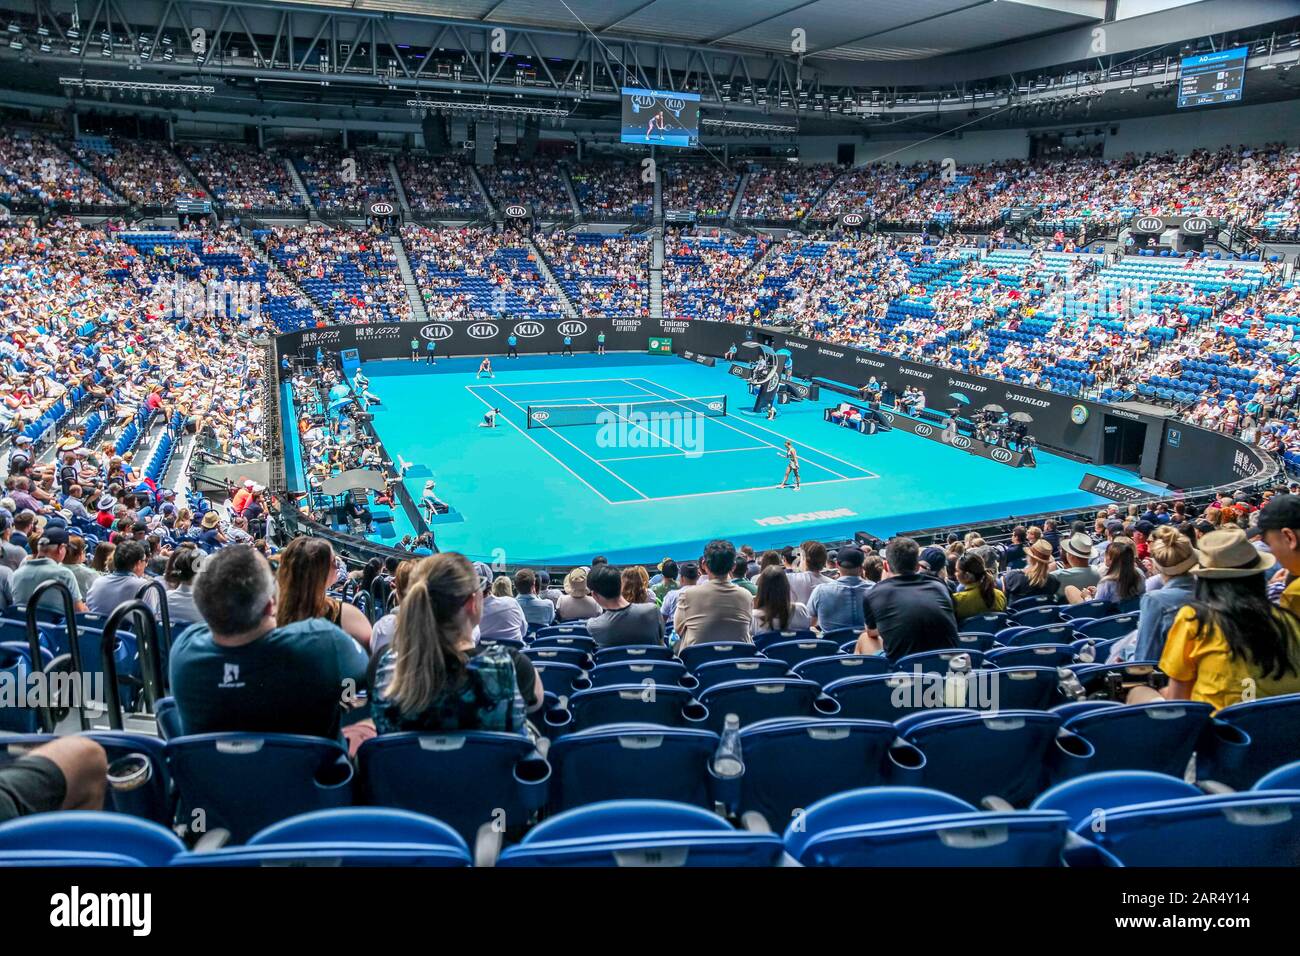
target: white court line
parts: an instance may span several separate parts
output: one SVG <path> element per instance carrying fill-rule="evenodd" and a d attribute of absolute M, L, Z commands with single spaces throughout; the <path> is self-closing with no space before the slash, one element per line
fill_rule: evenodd
<path fill-rule="evenodd" d="M 673 453 L 607 458 L 601 460 L 607 462 L 611 462 L 666 458 L 695 457 L 699 455 L 755 451 L 766 451 L 772 449 L 770 445 L 737 448 L 715 449 L 681 455 Z"/>
<path fill-rule="evenodd" d="M 558 433 L 555 429 L 547 429 L 552 433 L 556 434 L 559 438 L 575 450 L 611 475 L 613 477 L 624 484 L 643 499 L 651 501 L 650 497 L 612 470 L 608 468 L 577 445 Z M 526 409 L 502 393 L 493 386 L 492 390 L 497 392 L 503 399 L 526 415 Z M 614 504 L 619 502 L 613 502 L 606 498 L 607 502 Z M 534 443 L 541 447 L 539 443 L 534 440 Z"/>
<path fill-rule="evenodd" d="M 647 393 L 643 390 L 636 394 L 626 395 L 594 396 L 590 398 L 582 398 L 534 401 L 528 404 L 542 404 L 569 407 L 581 407 L 593 401 L 644 401 Z M 481 388 L 486 389 L 495 389 L 499 390 L 500 386 L 484 385 L 465 385 L 467 389 Z"/>
<path fill-rule="evenodd" d="M 580 475 L 537 441 L 534 437 L 528 434 L 526 430 L 507 417 L 506 422 L 519 431 L 522 436 L 530 441 L 540 450 L 547 455 L 608 504 L 612 505 L 616 503 L 603 494 Z M 475 393 L 470 386 L 466 386 L 473 396 L 485 404 L 489 409 L 494 407 L 490 402 Z"/>
<path fill-rule="evenodd" d="M 825 452 L 816 447 L 791 438 L 759 424 L 746 421 L 746 424 L 777 436 L 784 440 L 788 439 L 795 445 L 809 449 L 817 454 L 866 473 L 863 477 L 879 478 L 880 475 L 856 464 Z M 686 398 L 691 397 L 669 387 L 659 385 L 650 380 L 641 378 L 627 380 L 629 384 L 641 381 L 649 381 L 657 388 L 672 392 L 681 397 Z M 744 435 L 745 433 L 729 423 L 724 422 L 720 419 L 718 424 L 725 424 Z M 833 470 L 820 466 L 831 473 L 836 474 Z M 751 434 L 746 437 L 755 438 L 759 437 Z M 772 446 L 779 450 L 779 446 Z"/>
<path fill-rule="evenodd" d="M 742 494 L 758 491 L 767 491 L 779 489 L 780 485 L 767 485 L 756 487 L 665 496 L 649 498 L 645 501 L 622 501 L 610 502 L 614 505 L 637 504 L 722 495 Z M 873 480 L 873 477 L 864 475 L 856 478 L 841 478 L 802 482 L 800 486 L 804 488 L 818 485 L 835 484 L 858 481 Z"/>
<path fill-rule="evenodd" d="M 488 388 L 509 388 L 531 386 L 544 386 L 593 383 L 597 382 L 604 383 L 610 383 L 631 384 L 631 380 L 622 377 L 611 379 L 570 379 L 563 381 L 529 382 L 507 382 L 497 386 L 478 386 Z"/>

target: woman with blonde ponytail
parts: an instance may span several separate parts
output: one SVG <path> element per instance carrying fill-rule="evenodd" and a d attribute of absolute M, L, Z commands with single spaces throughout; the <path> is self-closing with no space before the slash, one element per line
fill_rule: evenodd
<path fill-rule="evenodd" d="M 425 558 L 413 568 L 398 610 L 396 628 L 391 647 L 382 656 L 377 669 L 373 714 L 377 732 L 476 730 L 501 728 L 484 726 L 482 715 L 497 703 L 493 676 L 500 671 L 473 664 L 475 657 L 511 669 L 526 711 L 538 710 L 544 697 L 541 682 L 530 660 L 520 652 L 494 644 L 475 645 L 473 633 L 482 616 L 483 594 L 473 566 L 462 554 L 447 552 Z"/>

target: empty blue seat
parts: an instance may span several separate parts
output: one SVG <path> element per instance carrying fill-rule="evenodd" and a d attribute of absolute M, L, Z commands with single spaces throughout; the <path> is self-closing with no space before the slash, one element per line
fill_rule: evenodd
<path fill-rule="evenodd" d="M 1061 667 L 1073 662 L 1074 654 L 1072 646 L 1068 644 L 1045 643 L 1025 646 L 1015 646 L 996 649 L 985 655 L 985 661 L 989 666 L 1018 668 L 1023 667 Z"/>
<path fill-rule="evenodd" d="M 1095 619 L 1109 616 L 1118 612 L 1118 608 L 1114 603 L 1104 600 L 1093 600 L 1073 605 L 1062 605 L 1059 609 L 1061 614 L 1064 618 L 1073 620 L 1082 619 Z"/>
<path fill-rule="evenodd" d="M 653 685 L 629 684 L 594 688 L 575 693 L 569 701 L 569 722 L 562 726 L 563 732 L 568 733 L 606 724 L 645 723 L 667 726 L 699 726 L 706 714 L 690 690 L 680 687 Z"/>
<path fill-rule="evenodd" d="M 523 653 L 533 662 L 565 663 L 587 670 L 593 666 L 591 655 L 584 650 L 568 647 L 529 647 L 524 649 Z"/>
<path fill-rule="evenodd" d="M 643 684 L 647 682 L 694 688 L 697 683 L 680 661 L 625 661 L 597 664 L 587 675 L 593 687 L 602 687 L 620 684 Z"/>
<path fill-rule="evenodd" d="M 1251 789 L 1256 790 L 1266 790 L 1285 789 L 1300 790 L 1300 760 L 1278 768 L 1261 777 Z"/>
<path fill-rule="evenodd" d="M 667 867 L 694 866 L 776 866 L 784 850 L 777 834 L 739 831 L 711 812 L 697 807 L 663 801 L 627 800 L 585 805 L 550 818 L 531 830 L 520 843 L 503 851 L 498 866 L 644 866 Z"/>
<path fill-rule="evenodd" d="M 1209 723 L 1212 708 L 1209 704 L 1186 701 L 1158 701 L 1144 704 L 1128 705 L 1104 701 L 1084 701 L 1057 706 L 1053 711 L 1063 718 L 1063 728 L 1087 740 L 1093 751 L 1087 758 L 1063 760 L 1062 769 L 1065 775 L 1086 774 L 1115 770 L 1142 770 L 1182 777 L 1201 737 Z"/>
<path fill-rule="evenodd" d="M 1040 644 L 1062 644 L 1071 643 L 1075 638 L 1075 626 L 1073 622 L 1047 624 L 1029 628 L 1011 635 L 1004 636 L 1001 642 L 1007 646 L 1026 646 Z"/>
<path fill-rule="evenodd" d="M 646 724 L 614 724 L 562 735 L 554 741 L 547 755 L 552 768 L 548 800 L 549 812 L 555 813 L 581 805 L 616 799 L 643 799 L 670 800 L 711 809 L 714 804 L 713 777 L 710 766 L 720 740 L 716 734 L 697 728 L 670 728 Z"/>
<path fill-rule="evenodd" d="M 590 655 L 595 653 L 597 646 L 594 639 L 584 634 L 557 634 L 549 636 L 538 636 L 529 645 L 529 649 L 533 650 L 554 649 L 563 649 L 578 650 Z"/>
<path fill-rule="evenodd" d="M 759 632 L 753 635 L 753 643 L 761 650 L 771 645 L 793 641 L 806 641 L 824 639 L 817 632 L 809 629 L 801 630 L 769 631 Z"/>
<path fill-rule="evenodd" d="M 806 660 L 837 653 L 839 648 L 834 642 L 816 639 L 803 639 L 794 641 L 782 642 L 769 645 L 763 649 L 763 656 L 783 661 L 791 667 Z"/>
<path fill-rule="evenodd" d="M 691 644 L 680 651 L 680 658 L 693 673 L 701 665 L 709 661 L 758 656 L 759 651 L 754 644 L 746 642 L 707 642 Z"/>
<path fill-rule="evenodd" d="M 675 659 L 671 649 L 662 645 L 625 645 L 601 648 L 597 649 L 594 660 L 596 664 L 610 663 L 627 660 L 671 660 Z"/>
<path fill-rule="evenodd" d="M 1016 806 L 1024 806 L 1045 787 L 1048 777 L 1048 762 L 1060 747 L 1083 757 L 1089 748 L 1061 730 L 1061 719 L 1052 713 L 1023 710 L 1004 710 L 993 713 L 973 713 L 965 711 L 942 711 L 913 714 L 898 721 L 899 736 L 918 750 L 924 758 L 923 765 L 894 774 L 901 781 L 950 793 L 975 804 L 987 797 L 998 797 Z"/>
<path fill-rule="evenodd" d="M 520 833 L 545 801 L 550 768 L 538 754 L 531 740 L 524 735 L 483 730 L 449 733 L 403 733 L 382 735 L 364 742 L 357 752 L 359 786 L 366 802 L 429 815 L 453 827 L 468 843 L 474 843 L 482 826 L 495 826 Z"/>
<path fill-rule="evenodd" d="M 886 657 L 878 655 L 844 654 L 839 653 L 800 662 L 791 669 L 792 673 L 799 678 L 813 681 L 824 686 L 836 680 L 853 677 L 887 673 L 893 669 L 891 663 Z"/>
<path fill-rule="evenodd" d="M 902 657 L 895 663 L 895 669 L 901 672 L 912 673 L 916 672 L 946 674 L 950 669 L 952 662 L 959 657 L 966 657 L 970 667 L 979 667 L 984 659 L 984 653 L 958 648 L 922 652 Z"/>
<path fill-rule="evenodd" d="M 824 692 L 840 706 L 837 716 L 892 722 L 903 716 L 941 704 L 944 699 L 944 680 L 941 674 L 927 673 L 896 672 L 887 674 L 845 678 L 825 685 Z"/>
<path fill-rule="evenodd" d="M 1012 611 L 1012 617 L 1016 624 L 1034 628 L 1044 625 L 1052 624 L 1060 621 L 1061 617 L 1059 608 L 1053 605 L 1046 604 Z"/>
<path fill-rule="evenodd" d="M 1010 623 L 1009 615 L 1002 612 L 974 615 L 961 620 L 960 629 L 965 632 L 994 634 Z"/>
<path fill-rule="evenodd" d="M 970 803 L 952 795 L 916 787 L 881 787 L 838 793 L 814 804 L 784 832 L 786 852 L 806 866 L 976 866 L 1059 866 L 1070 838 L 1066 814 L 1059 811 L 982 812 Z"/>
<path fill-rule="evenodd" d="M 169 768 L 180 794 L 180 821 L 194 828 L 200 823 L 207 830 L 219 827 L 230 830 L 233 842 L 242 842 L 267 825 L 300 813 L 351 804 L 353 771 L 344 748 L 336 742 L 318 738 L 280 734 L 213 733 L 168 739 L 165 749 Z"/>
<path fill-rule="evenodd" d="M 170 860 L 173 866 L 365 866 L 468 867 L 472 861 L 466 843 L 453 828 L 438 820 L 412 812 L 387 808 L 349 807 L 304 813 L 272 825 L 256 833 L 246 845 L 205 852 L 182 853 Z"/>
<path fill-rule="evenodd" d="M 591 683 L 584 669 L 574 664 L 537 660 L 533 660 L 533 667 L 541 680 L 544 691 L 567 697 L 578 690 L 590 688 Z"/>
<path fill-rule="evenodd" d="M 184 850 L 184 845 L 171 830 L 157 823 L 118 813 L 91 811 L 58 811 L 15 818 L 0 825 L 0 866 L 164 866 Z"/>
<path fill-rule="evenodd" d="M 1137 629 L 1139 614 L 1131 612 L 1115 614 L 1100 618 L 1077 622 L 1074 627 L 1080 637 L 1096 640 L 1107 640 L 1125 636 Z"/>
<path fill-rule="evenodd" d="M 831 718 L 780 718 L 757 722 L 744 727 L 740 732 L 744 769 L 728 807 L 734 814 L 759 813 L 772 829 L 781 830 L 797 811 L 808 807 L 818 800 L 841 791 L 880 784 L 886 779 L 890 748 L 897 736 L 894 727 L 883 721 Z"/>
<path fill-rule="evenodd" d="M 1216 714 L 1198 749 L 1197 779 L 1218 781 L 1239 790 L 1247 789 L 1265 773 L 1300 759 L 1300 693 L 1265 698 L 1225 707 Z"/>
<path fill-rule="evenodd" d="M 791 671 L 784 661 L 767 659 L 760 657 L 743 657 L 709 662 L 699 665 L 692 674 L 698 683 L 697 694 L 710 687 L 727 682 L 740 680 L 771 679 L 789 676 Z"/>
<path fill-rule="evenodd" d="M 809 717 L 832 712 L 838 708 L 832 703 L 825 703 L 826 711 L 818 710 L 823 689 L 814 682 L 795 678 L 776 678 L 730 681 L 707 688 L 700 693 L 700 702 L 709 711 L 705 724 L 720 733 L 723 728 L 725 719 L 728 714 L 737 714 L 741 727 L 762 720 L 779 717 Z"/>

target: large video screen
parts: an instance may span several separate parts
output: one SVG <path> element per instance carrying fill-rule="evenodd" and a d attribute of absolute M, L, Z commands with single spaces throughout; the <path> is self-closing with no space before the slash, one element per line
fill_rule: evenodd
<path fill-rule="evenodd" d="M 622 142 L 661 146 L 692 147 L 699 146 L 700 95 L 696 94 L 635 88 L 622 88 Z"/>
<path fill-rule="evenodd" d="M 1186 57 L 1181 60 L 1178 99 L 1179 108 L 1234 102 L 1241 100 L 1249 48 L 1244 46 L 1212 53 Z"/>

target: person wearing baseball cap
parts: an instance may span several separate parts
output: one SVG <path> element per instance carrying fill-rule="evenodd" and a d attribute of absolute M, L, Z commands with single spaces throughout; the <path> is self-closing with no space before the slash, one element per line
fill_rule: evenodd
<path fill-rule="evenodd" d="M 66 555 L 68 536 L 66 529 L 60 526 L 47 527 L 36 541 L 36 557 L 30 557 L 14 572 L 11 584 L 14 603 L 25 606 L 37 587 L 47 581 L 54 580 L 66 587 L 71 594 L 76 612 L 84 614 L 87 610 L 76 576 L 62 563 Z M 62 613 L 64 606 L 61 597 L 52 589 L 40 597 L 40 606 Z"/>
<path fill-rule="evenodd" d="M 1097 585 L 1100 579 L 1097 569 L 1090 564 L 1094 546 L 1091 537 L 1084 531 L 1074 533 L 1061 543 L 1061 553 L 1065 566 L 1050 572 L 1056 578 L 1063 592 L 1068 587 L 1072 587 L 1078 592 L 1083 592 Z"/>
<path fill-rule="evenodd" d="M 1262 533 L 1263 541 L 1277 561 L 1286 571 L 1289 581 L 1278 599 L 1280 605 L 1293 613 L 1300 614 L 1300 495 L 1289 494 L 1272 497 L 1260 510 L 1257 517 L 1257 527 Z"/>
<path fill-rule="evenodd" d="M 859 546 L 850 544 L 837 549 L 836 558 L 840 573 L 838 578 L 816 586 L 813 590 L 807 606 L 812 626 L 820 628 L 823 632 L 847 629 L 861 631 L 865 624 L 863 597 L 874 585 L 863 577 L 865 555 Z"/>
<path fill-rule="evenodd" d="M 1162 692 L 1140 687 L 1130 694 L 1130 703 L 1156 699 L 1207 701 L 1217 710 L 1246 700 L 1300 692 L 1300 618 L 1268 601 L 1265 574 L 1275 565 L 1274 557 L 1253 547 L 1242 529 L 1234 526 L 1208 533 L 1198 540 L 1197 562 L 1190 572 L 1197 579 L 1195 600 L 1177 612 L 1158 664 L 1171 680 Z"/>
<path fill-rule="evenodd" d="M 492 587 L 495 576 L 491 567 L 483 562 L 475 562 L 472 566 L 478 579 L 483 598 L 481 619 L 475 633 L 475 643 L 485 643 L 504 638 L 523 641 L 528 629 L 528 623 L 518 602 L 512 595 L 497 595 L 492 593 Z"/>

